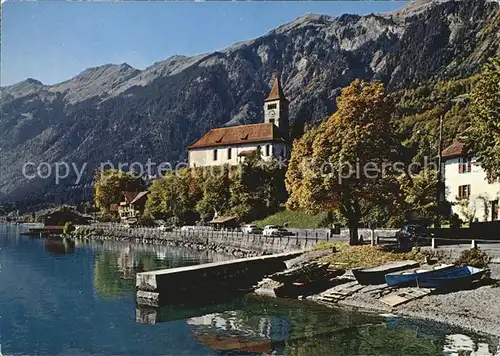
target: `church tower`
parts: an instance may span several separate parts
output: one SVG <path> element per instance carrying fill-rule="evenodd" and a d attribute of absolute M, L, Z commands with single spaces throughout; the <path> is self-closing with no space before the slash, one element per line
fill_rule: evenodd
<path fill-rule="evenodd" d="M 288 107 L 289 103 L 284 94 L 280 81 L 278 73 L 276 71 L 274 78 L 273 85 L 269 95 L 264 102 L 264 123 L 272 123 L 278 127 L 287 139 L 289 132 L 289 120 Z"/>

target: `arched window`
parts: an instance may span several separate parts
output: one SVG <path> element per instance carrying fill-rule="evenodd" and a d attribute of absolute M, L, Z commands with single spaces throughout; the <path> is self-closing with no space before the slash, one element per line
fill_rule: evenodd
<path fill-rule="evenodd" d="M 227 159 L 230 160 L 231 160 L 232 156 L 232 152 L 231 148 L 228 148 L 227 153 Z"/>
<path fill-rule="evenodd" d="M 266 146 L 266 156 L 270 156 L 270 146 L 268 143 Z"/>
<path fill-rule="evenodd" d="M 259 154 L 259 155 L 263 153 L 261 151 L 261 147 L 259 144 L 257 147 L 257 149 L 256 149 Z"/>
<path fill-rule="evenodd" d="M 213 152 L 213 160 L 216 161 L 217 161 L 217 149 L 214 149 Z"/>

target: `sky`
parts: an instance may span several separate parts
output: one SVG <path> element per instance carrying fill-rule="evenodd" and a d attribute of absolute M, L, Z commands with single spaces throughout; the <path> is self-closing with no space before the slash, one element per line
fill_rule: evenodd
<path fill-rule="evenodd" d="M 119 64 L 125 62 L 139 70 L 174 55 L 194 55 L 222 49 L 237 42 L 258 37 L 283 24 L 309 13 L 318 13 L 338 16 L 344 13 L 366 14 L 392 11 L 407 4 L 399 1 L 376 1 L 370 2 L 344 1 L 293 2 L 289 1 L 199 2 L 104 2 L 36 1 L 2 0 L 1 61 L 1 86 L 10 85 L 28 78 L 34 78 L 46 84 L 54 84 L 71 78 L 87 68 L 112 63 Z"/>

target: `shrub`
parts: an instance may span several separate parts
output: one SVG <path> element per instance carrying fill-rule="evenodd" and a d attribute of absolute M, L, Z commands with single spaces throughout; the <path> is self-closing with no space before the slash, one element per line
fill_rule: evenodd
<path fill-rule="evenodd" d="M 460 257 L 455 261 L 455 265 L 464 266 L 469 266 L 479 268 L 487 268 L 492 259 L 485 252 L 478 249 L 470 249 L 462 252 Z"/>
<path fill-rule="evenodd" d="M 66 234 L 71 234 L 74 230 L 75 232 L 75 228 L 73 224 L 74 223 L 69 222 L 66 222 L 63 229 L 63 233 Z"/>

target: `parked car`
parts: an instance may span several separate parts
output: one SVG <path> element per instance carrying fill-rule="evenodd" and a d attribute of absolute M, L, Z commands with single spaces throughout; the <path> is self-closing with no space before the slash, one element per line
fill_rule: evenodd
<path fill-rule="evenodd" d="M 241 230 L 242 232 L 248 234 L 261 234 L 263 230 L 263 229 L 255 225 L 252 224 L 242 225 Z"/>
<path fill-rule="evenodd" d="M 293 236 L 294 234 L 294 233 L 288 230 L 284 227 L 280 227 L 279 229 L 281 236 Z"/>
<path fill-rule="evenodd" d="M 400 231 L 396 232 L 395 236 L 397 240 L 398 246 L 401 248 L 410 248 L 418 243 L 419 238 L 423 238 L 433 236 L 428 232 L 427 227 L 421 225 L 415 224 L 406 224 Z"/>
<path fill-rule="evenodd" d="M 289 232 L 286 228 L 274 225 L 268 225 L 264 227 L 262 234 L 265 236 L 286 236 L 294 233 Z"/>

